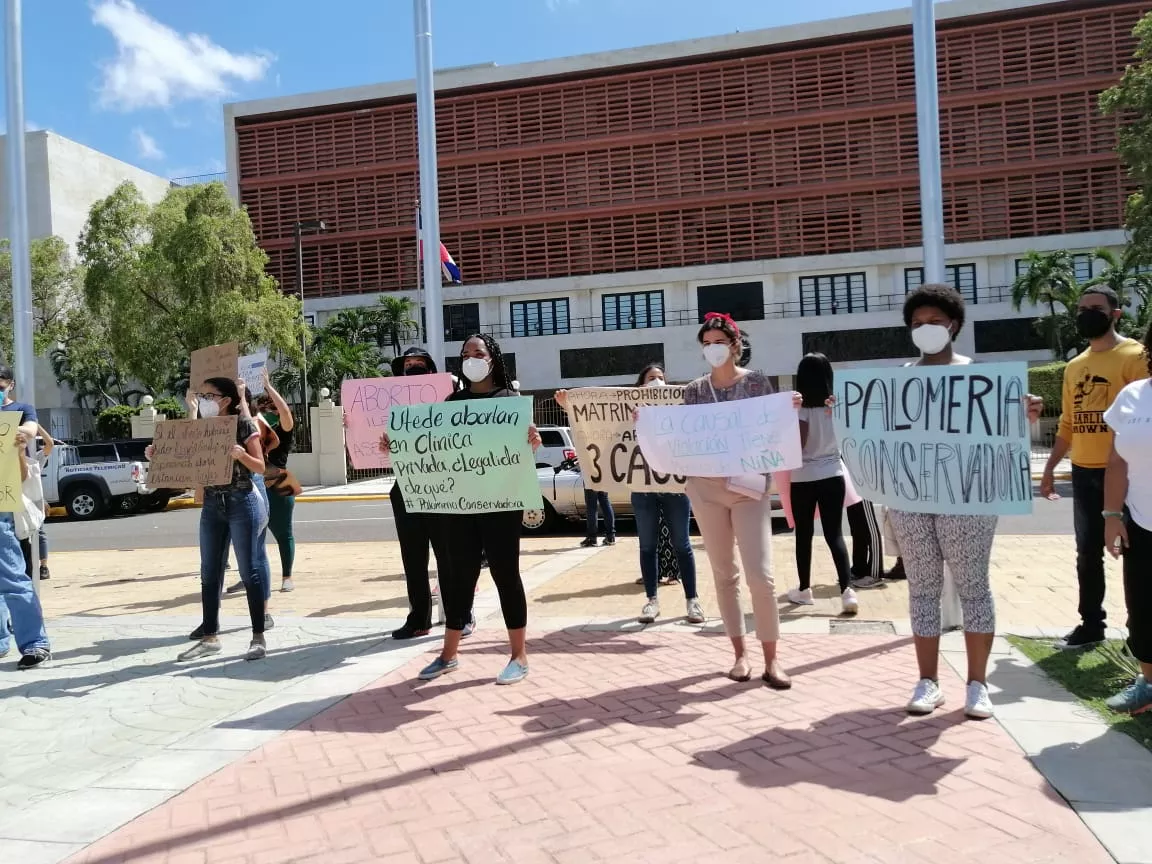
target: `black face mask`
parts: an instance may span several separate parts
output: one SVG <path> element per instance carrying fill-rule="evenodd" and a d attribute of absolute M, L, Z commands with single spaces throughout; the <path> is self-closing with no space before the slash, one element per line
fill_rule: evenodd
<path fill-rule="evenodd" d="M 404 371 L 404 376 L 415 375 L 420 375 L 429 374 L 429 370 L 427 366 L 421 365 L 415 365 L 406 368 Z"/>
<path fill-rule="evenodd" d="M 1090 308 L 1079 311 L 1076 320 L 1077 330 L 1082 337 L 1089 339 L 1095 339 L 1103 336 L 1108 333 L 1112 325 L 1112 316 L 1099 309 Z"/>

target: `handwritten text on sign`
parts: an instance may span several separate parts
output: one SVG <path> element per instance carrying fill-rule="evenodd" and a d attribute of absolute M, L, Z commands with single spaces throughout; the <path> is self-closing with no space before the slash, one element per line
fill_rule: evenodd
<path fill-rule="evenodd" d="M 239 377 L 244 380 L 249 396 L 258 396 L 264 394 L 264 387 L 263 374 L 268 362 L 268 353 L 265 349 L 249 355 L 242 356 L 238 360 L 238 369 Z"/>
<path fill-rule="evenodd" d="M 157 424 L 153 441 L 154 448 L 148 471 L 148 484 L 154 488 L 187 488 L 205 486 L 222 486 L 231 483 L 233 469 L 232 448 L 237 442 L 237 415 L 191 420 L 167 420 Z"/>
<path fill-rule="evenodd" d="M 0 420 L 0 512 L 21 512 L 25 510 L 23 497 L 20 464 L 23 455 L 16 443 L 16 436 L 18 429 L 19 412 L 2 412 L 6 419 Z"/>
<path fill-rule="evenodd" d="M 1002 515 L 1031 513 L 1032 505 L 1030 433 L 1027 415 L 1027 371 L 1024 362 L 959 366 L 837 370 L 835 420 L 844 460 L 858 491 L 865 498 L 901 511 L 956 515 Z"/>
<path fill-rule="evenodd" d="M 384 378 L 349 380 L 342 382 L 341 401 L 346 417 L 346 437 L 347 447 L 354 469 L 386 468 L 391 465 L 390 458 L 379 450 L 380 437 L 388 428 L 389 413 L 394 406 L 424 404 L 443 401 L 453 390 L 452 376 L 444 373 L 397 378 Z"/>
<path fill-rule="evenodd" d="M 474 514 L 540 507 L 541 497 L 532 450 L 527 441 L 533 403 L 532 397 L 513 397 L 394 407 L 389 418 L 390 454 L 408 512 Z"/>
<path fill-rule="evenodd" d="M 683 404 L 683 386 L 661 387 L 601 388 L 580 388 L 568 392 L 568 411 L 585 487 L 618 495 L 631 491 L 676 493 L 684 491 L 684 478 L 652 471 L 636 440 L 634 410 L 642 406 Z"/>
<path fill-rule="evenodd" d="M 687 476 L 724 477 L 767 473 L 798 468 L 802 462 L 798 418 L 790 392 L 729 402 L 667 407 L 646 407 L 640 409 L 637 431 L 641 449 L 653 470 Z"/>

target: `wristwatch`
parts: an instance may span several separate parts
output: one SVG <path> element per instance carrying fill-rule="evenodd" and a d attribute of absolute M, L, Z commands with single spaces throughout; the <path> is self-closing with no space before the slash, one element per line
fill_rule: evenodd
<path fill-rule="evenodd" d="M 1106 520 L 1111 518 L 1124 519 L 1124 512 L 1105 510 L 1102 513 L 1102 517 Z"/>

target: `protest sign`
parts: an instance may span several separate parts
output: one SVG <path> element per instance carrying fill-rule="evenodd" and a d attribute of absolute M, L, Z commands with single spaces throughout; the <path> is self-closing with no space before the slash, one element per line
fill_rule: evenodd
<path fill-rule="evenodd" d="M 473 514 L 541 507 L 541 496 L 532 450 L 527 441 L 533 410 L 532 397 L 511 397 L 394 407 L 389 416 L 390 451 L 396 476 L 408 512 Z"/>
<path fill-rule="evenodd" d="M 184 488 L 226 485 L 231 482 L 233 469 L 232 448 L 237 442 L 237 414 L 212 418 L 189 420 L 166 420 L 157 424 L 153 441 L 153 451 L 148 470 L 148 484 L 154 488 Z"/>
<path fill-rule="evenodd" d="M 24 457 L 16 443 L 16 439 L 21 413 L 15 412 L 0 412 L 0 512 L 9 513 L 23 512 L 25 510 L 23 497 L 20 461 Z"/>
<path fill-rule="evenodd" d="M 1022 363 L 836 370 L 836 405 L 834 417 L 844 461 L 860 494 L 869 500 L 901 511 L 961 515 L 1002 515 L 1031 513 L 1032 489 L 1026 365 Z"/>
<path fill-rule="evenodd" d="M 191 355 L 191 369 L 189 383 L 190 391 L 194 393 L 199 391 L 205 381 L 210 378 L 223 377 L 234 381 L 238 376 L 238 343 L 233 342 L 212 346 L 193 351 Z"/>
<path fill-rule="evenodd" d="M 263 373 L 267 367 L 268 353 L 265 349 L 239 358 L 238 363 L 238 376 L 245 381 L 247 391 L 250 396 L 262 395 L 264 391 Z"/>
<path fill-rule="evenodd" d="M 581 388 L 568 391 L 568 413 L 585 487 L 615 495 L 627 495 L 630 491 L 677 493 L 683 492 L 685 478 L 653 472 L 637 443 L 634 416 L 635 409 L 642 406 L 683 404 L 683 386 L 660 387 L 604 388 Z"/>
<path fill-rule="evenodd" d="M 801 466 L 801 448 L 797 413 L 790 392 L 728 402 L 678 406 L 640 408 L 637 430 L 640 447 L 653 470 L 685 476 L 730 477 L 795 469 Z"/>
<path fill-rule="evenodd" d="M 379 446 L 382 435 L 387 431 L 390 410 L 395 406 L 413 405 L 441 402 L 453 391 L 452 375 L 444 373 L 434 374 L 396 378 L 357 379 L 344 381 L 341 390 L 341 402 L 346 416 L 346 445 L 354 469 L 374 469 L 390 467 L 391 463 L 388 454 L 382 453 Z"/>

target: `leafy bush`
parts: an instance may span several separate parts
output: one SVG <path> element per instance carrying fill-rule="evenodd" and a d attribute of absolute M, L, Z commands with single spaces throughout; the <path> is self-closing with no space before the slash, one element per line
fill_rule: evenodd
<path fill-rule="evenodd" d="M 170 396 L 155 401 L 153 407 L 159 414 L 163 414 L 169 419 L 183 419 L 186 415 L 186 407 L 182 401 Z M 141 409 L 137 409 L 136 414 L 139 414 Z"/>
<path fill-rule="evenodd" d="M 1056 362 L 1029 368 L 1029 388 L 1031 393 L 1044 399 L 1044 415 L 1049 416 L 1059 416 L 1062 406 L 1062 394 L 1064 370 L 1067 364 L 1063 362 Z"/>
<path fill-rule="evenodd" d="M 131 438 L 131 418 L 138 413 L 138 409 L 128 405 L 117 405 L 102 410 L 97 417 L 96 424 L 98 435 L 104 440 Z"/>

